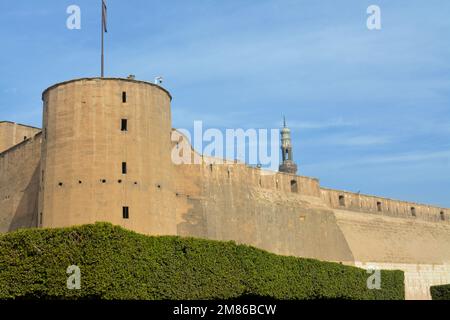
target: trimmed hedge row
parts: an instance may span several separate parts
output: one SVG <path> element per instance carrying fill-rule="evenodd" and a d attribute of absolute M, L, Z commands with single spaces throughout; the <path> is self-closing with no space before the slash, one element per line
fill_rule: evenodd
<path fill-rule="evenodd" d="M 433 286 L 430 288 L 432 299 L 433 300 L 450 300 L 450 284 L 447 285 Z"/>
<path fill-rule="evenodd" d="M 233 299 L 244 296 L 256 296 L 273 299 L 404 299 L 404 276 L 402 271 L 381 271 L 382 290 L 369 290 L 366 285 L 369 274 L 363 269 L 309 259 L 279 256 L 254 248 L 229 242 L 224 242 L 167 236 L 161 237 L 144 236 L 106 223 L 61 229 L 28 229 L 0 236 L 0 299 L 110 299 L 173 300 Z M 67 267 L 77 265 L 81 271 L 81 290 L 67 290 Z"/>

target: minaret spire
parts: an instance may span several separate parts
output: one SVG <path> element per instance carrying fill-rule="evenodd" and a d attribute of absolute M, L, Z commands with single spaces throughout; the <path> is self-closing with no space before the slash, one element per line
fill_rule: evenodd
<path fill-rule="evenodd" d="M 293 159 L 291 133 L 290 129 L 286 126 L 286 119 L 283 115 L 283 127 L 281 131 L 281 144 L 282 158 L 282 162 L 279 167 L 279 171 L 285 173 L 296 174 L 298 169 Z"/>

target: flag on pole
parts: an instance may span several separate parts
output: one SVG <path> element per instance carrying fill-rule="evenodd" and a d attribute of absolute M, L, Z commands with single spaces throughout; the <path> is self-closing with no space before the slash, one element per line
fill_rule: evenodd
<path fill-rule="evenodd" d="M 107 32 L 107 8 L 106 4 L 104 0 L 102 0 L 102 18 L 103 30 L 106 34 Z"/>

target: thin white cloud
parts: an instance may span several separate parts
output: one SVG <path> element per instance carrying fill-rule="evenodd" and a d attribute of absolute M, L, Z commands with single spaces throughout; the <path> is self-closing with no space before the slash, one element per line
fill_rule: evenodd
<path fill-rule="evenodd" d="M 26 17 L 46 16 L 53 12 L 49 9 L 45 8 L 33 8 L 29 8 L 19 9 L 6 12 L 2 13 L 6 16 L 23 18 Z"/>
<path fill-rule="evenodd" d="M 384 135 L 372 135 L 368 134 L 364 135 L 350 134 L 326 134 L 328 135 L 323 135 L 306 140 L 305 138 L 303 141 L 303 145 L 327 146 L 352 147 L 365 147 L 390 144 L 394 142 L 394 138 L 390 136 Z"/>
<path fill-rule="evenodd" d="M 407 153 L 389 154 L 378 156 L 367 156 L 356 159 L 344 160 L 343 161 L 335 160 L 331 162 L 320 162 L 312 164 L 304 164 L 303 167 L 309 170 L 313 170 L 316 168 L 323 170 L 324 168 L 333 169 L 337 169 L 347 167 L 352 167 L 372 165 L 386 165 L 395 164 L 418 163 L 427 163 L 429 164 L 436 161 L 446 161 L 450 165 L 450 150 L 445 150 L 443 151 L 436 151 L 432 152 L 424 151 L 419 151 Z"/>
<path fill-rule="evenodd" d="M 338 128 L 353 127 L 358 126 L 356 122 L 347 121 L 342 118 L 333 119 L 324 121 L 303 121 L 297 122 L 299 121 L 289 121 L 288 126 L 293 129 L 308 130 L 316 130 L 329 129 Z"/>
<path fill-rule="evenodd" d="M 450 160 L 450 150 L 446 151 L 429 152 L 423 151 L 412 153 L 389 155 L 363 159 L 362 161 L 358 161 L 358 163 L 375 164 L 399 163 L 406 162 L 416 162 L 438 160 Z"/>
<path fill-rule="evenodd" d="M 361 135 L 363 136 L 344 137 L 341 139 L 333 139 L 332 143 L 336 145 L 353 147 L 352 146 L 358 147 L 359 146 L 365 146 L 384 145 L 388 144 L 392 142 L 392 138 L 387 136 L 386 136 Z"/>
<path fill-rule="evenodd" d="M 3 93 L 8 94 L 17 94 L 18 90 L 19 89 L 14 87 L 12 88 L 7 88 L 3 89 Z"/>
<path fill-rule="evenodd" d="M 245 112 L 227 112 L 226 110 L 222 110 L 222 112 L 208 113 L 193 112 L 192 110 L 196 108 L 183 107 L 185 108 L 176 107 L 178 108 L 173 108 L 173 124 L 180 128 L 184 128 L 188 129 L 193 127 L 195 121 L 202 121 L 204 128 L 236 128 L 244 125 L 240 119 L 244 120 L 248 118 L 249 114 Z M 247 120 L 245 127 L 249 127 Z"/>

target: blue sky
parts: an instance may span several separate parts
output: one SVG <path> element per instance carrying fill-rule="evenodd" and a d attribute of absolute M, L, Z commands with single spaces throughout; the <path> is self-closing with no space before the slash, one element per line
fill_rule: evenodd
<path fill-rule="evenodd" d="M 194 120 L 203 120 L 205 127 L 226 128 L 275 128 L 281 126 L 281 114 L 285 114 L 293 131 L 294 151 L 300 174 L 319 178 L 323 186 L 450 207 L 450 0 L 341 0 L 151 0 L 108 0 L 109 32 L 106 37 L 106 75 L 124 77 L 133 73 L 140 79 L 152 81 L 158 74 L 165 77 L 164 85 L 173 95 L 173 127 L 191 129 Z M 41 91 L 56 82 L 99 74 L 100 1 L 88 0 L 57 1 L 53 0 L 27 1 L 0 2 L 0 37 L 2 41 L 0 72 L 0 119 L 41 126 Z M 382 31 L 369 31 L 366 27 L 367 7 L 372 4 L 380 5 L 382 15 Z M 66 25 L 66 8 L 72 4 L 80 5 L 82 12 L 82 30 L 67 30 Z"/>

